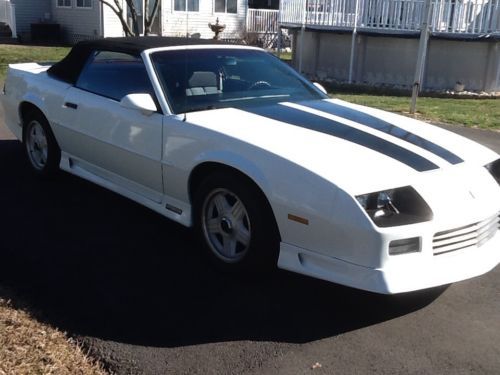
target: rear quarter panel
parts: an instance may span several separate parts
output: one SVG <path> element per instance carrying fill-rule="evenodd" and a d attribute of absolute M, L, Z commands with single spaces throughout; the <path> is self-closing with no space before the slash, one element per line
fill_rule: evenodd
<path fill-rule="evenodd" d="M 22 140 L 22 120 L 20 110 L 21 104 L 25 102 L 33 104 L 42 112 L 49 122 L 57 140 L 57 127 L 59 114 L 63 105 L 64 98 L 64 94 L 71 85 L 51 78 L 46 72 L 49 66 L 44 66 L 34 63 L 27 64 L 18 64 L 10 65 L 5 84 L 5 95 L 2 95 L 2 102 L 4 109 L 5 122 L 7 126 L 18 139 Z"/>

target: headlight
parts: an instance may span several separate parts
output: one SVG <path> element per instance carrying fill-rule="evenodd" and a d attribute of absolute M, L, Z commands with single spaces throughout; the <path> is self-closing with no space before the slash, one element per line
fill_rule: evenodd
<path fill-rule="evenodd" d="M 394 189 L 382 191 L 356 196 L 357 201 L 365 210 L 375 224 L 380 227 L 387 227 L 411 224 L 432 220 L 433 214 L 430 208 L 427 204 L 412 186 L 407 186 Z"/>
<path fill-rule="evenodd" d="M 497 160 L 486 165 L 485 167 L 499 184 L 500 184 L 500 159 Z"/>

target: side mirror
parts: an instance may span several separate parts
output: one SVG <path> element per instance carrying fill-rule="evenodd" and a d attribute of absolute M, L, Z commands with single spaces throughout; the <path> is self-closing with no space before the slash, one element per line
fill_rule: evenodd
<path fill-rule="evenodd" d="M 321 84 L 317 82 L 313 82 L 313 85 L 317 87 L 315 88 L 318 88 L 322 93 L 327 94 L 328 94 L 326 90 Z"/>
<path fill-rule="evenodd" d="M 120 105 L 125 108 L 141 111 L 140 112 L 147 116 L 151 115 L 157 111 L 157 107 L 153 99 L 150 94 L 144 93 L 137 94 L 131 94 L 127 95 L 120 101 Z"/>

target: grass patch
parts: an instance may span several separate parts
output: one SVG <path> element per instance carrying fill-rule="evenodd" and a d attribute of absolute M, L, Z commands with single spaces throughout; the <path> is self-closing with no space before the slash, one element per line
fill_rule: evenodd
<path fill-rule="evenodd" d="M 89 359 L 75 343 L 67 338 L 63 333 L 40 323 L 33 319 L 27 311 L 15 308 L 6 300 L 0 297 L 0 374 L 62 374 L 105 375 L 106 373 L 98 364 Z M 5 291 L 0 287 L 0 295 L 6 295 Z"/>
<path fill-rule="evenodd" d="M 437 98 L 423 97 L 418 99 L 417 104 L 417 117 L 424 120 L 452 124 L 459 124 L 471 127 L 476 127 L 488 129 L 500 129 L 500 99 L 459 99 Z M 409 115 L 410 97 L 374 95 L 335 93 L 331 96 L 353 103 L 364 105 L 405 115 Z"/>
<path fill-rule="evenodd" d="M 32 46 L 10 45 L 0 45 L 0 82 L 4 81 L 8 65 L 12 63 L 31 62 L 37 62 L 58 61 L 68 54 L 70 48 L 66 47 L 48 47 Z"/>
<path fill-rule="evenodd" d="M 281 52 L 280 55 L 280 59 L 284 61 L 291 61 L 292 59 L 292 52 Z M 277 56 L 277 53 L 276 54 Z"/>

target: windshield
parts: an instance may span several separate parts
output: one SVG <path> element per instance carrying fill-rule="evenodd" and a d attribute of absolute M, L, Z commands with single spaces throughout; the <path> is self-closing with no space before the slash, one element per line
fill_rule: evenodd
<path fill-rule="evenodd" d="M 163 88 L 169 100 L 173 113 L 180 113 L 227 107 L 241 108 L 284 101 L 291 102 L 325 98 L 326 96 L 313 85 L 287 65 L 268 53 L 258 50 L 219 48 L 217 49 L 199 49 L 164 51 L 152 54 L 152 60 Z"/>

